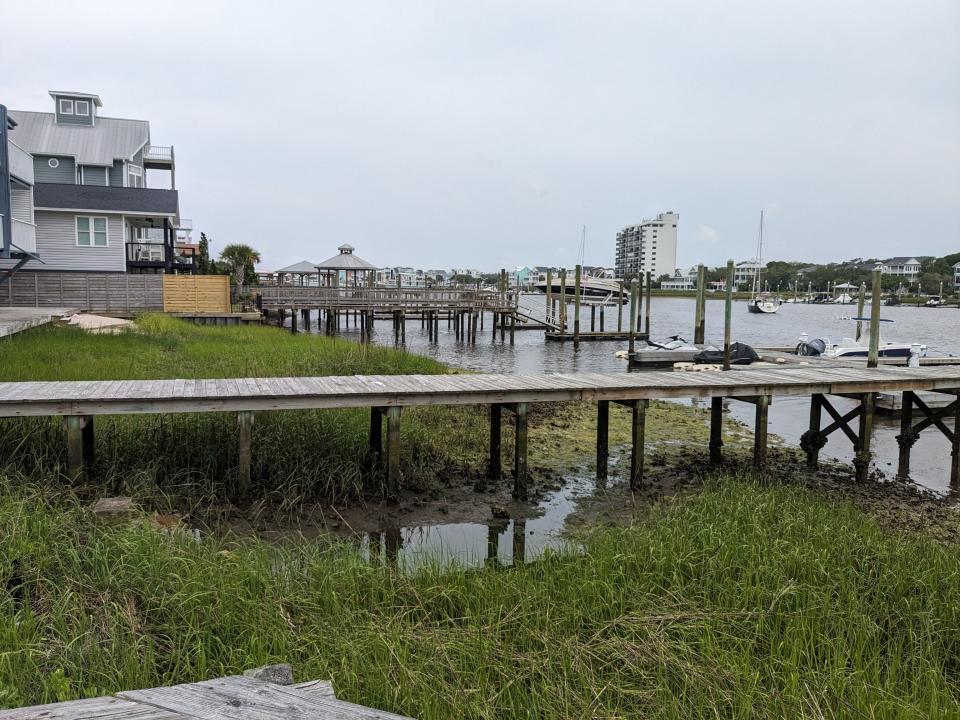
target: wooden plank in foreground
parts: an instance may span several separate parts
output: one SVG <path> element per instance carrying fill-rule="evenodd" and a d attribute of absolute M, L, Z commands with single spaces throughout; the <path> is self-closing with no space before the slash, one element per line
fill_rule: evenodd
<path fill-rule="evenodd" d="M 179 714 L 148 705 L 144 705 L 116 697 L 102 697 L 89 699 L 27 707 L 11 710 L 0 710 L 0 720 L 180 720 L 184 720 L 184 716 Z"/>
<path fill-rule="evenodd" d="M 356 705 L 292 687 L 280 686 L 241 676 L 234 676 L 209 681 L 119 693 L 118 697 L 135 702 L 149 705 L 187 717 L 209 720 L 412 720 L 405 717 Z"/>

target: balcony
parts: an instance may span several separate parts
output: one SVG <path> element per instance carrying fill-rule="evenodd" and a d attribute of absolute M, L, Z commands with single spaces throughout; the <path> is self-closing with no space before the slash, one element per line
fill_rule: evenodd
<path fill-rule="evenodd" d="M 193 257 L 177 254 L 176 251 L 171 251 L 163 242 L 142 241 L 126 243 L 126 256 L 128 268 L 145 270 L 152 269 L 159 271 L 170 269 L 182 272 L 192 272 L 194 268 L 194 261 Z M 170 256 L 169 264 L 167 259 L 168 251 Z"/>
<path fill-rule="evenodd" d="M 38 183 L 34 188 L 34 206 L 38 209 L 49 209 L 110 212 L 127 212 L 145 214 L 176 215 L 178 211 L 178 192 L 175 190 L 84 185 Z"/>
<path fill-rule="evenodd" d="M 174 158 L 174 150 L 173 146 L 151 146 L 146 147 L 143 156 L 143 163 L 145 168 L 154 169 L 172 169 L 175 163 Z"/>

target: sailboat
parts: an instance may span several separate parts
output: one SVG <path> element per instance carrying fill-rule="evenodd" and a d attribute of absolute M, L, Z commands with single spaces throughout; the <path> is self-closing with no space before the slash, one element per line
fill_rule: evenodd
<path fill-rule="evenodd" d="M 606 305 L 626 304 L 629 300 L 629 294 L 618 281 L 606 278 L 584 275 L 581 279 L 581 301 L 587 304 Z M 558 273 L 553 273 L 550 290 L 552 294 L 560 296 L 562 288 L 562 284 Z M 568 270 L 565 289 L 567 297 L 575 297 L 576 293 L 574 279 Z M 546 272 L 540 272 L 534 286 L 537 291 L 543 293 L 547 292 Z M 579 252 L 579 263 L 582 267 L 584 262 L 586 238 L 586 229 L 584 224 L 582 231 Z"/>
<path fill-rule="evenodd" d="M 761 209 L 757 251 L 757 262 L 753 280 L 752 296 L 748 306 L 748 312 L 762 314 L 772 314 L 778 311 L 782 302 L 779 297 L 767 291 L 761 291 L 762 255 L 763 231 L 763 212 Z"/>

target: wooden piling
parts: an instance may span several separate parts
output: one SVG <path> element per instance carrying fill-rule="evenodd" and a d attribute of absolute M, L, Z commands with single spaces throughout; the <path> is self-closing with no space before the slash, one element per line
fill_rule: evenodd
<path fill-rule="evenodd" d="M 75 482 L 85 479 L 85 459 L 84 454 L 85 442 L 83 430 L 90 418 L 86 416 L 71 415 L 64 418 L 64 424 L 66 432 L 67 452 L 67 468 L 70 479 Z"/>
<path fill-rule="evenodd" d="M 596 477 L 598 481 L 606 481 L 608 474 L 609 446 L 609 401 L 605 400 L 600 400 L 597 404 L 596 471 Z"/>
<path fill-rule="evenodd" d="M 297 308 L 291 308 L 291 333 L 296 334 L 298 330 Z"/>
<path fill-rule="evenodd" d="M 574 349 L 578 349 L 580 342 L 580 329 L 581 297 L 582 266 L 578 263 L 575 267 L 575 285 L 574 308 L 574 319 L 573 342 Z"/>
<path fill-rule="evenodd" d="M 645 282 L 646 302 L 644 308 L 644 332 L 648 338 L 650 333 L 651 309 L 651 301 L 652 273 L 647 270 Z"/>
<path fill-rule="evenodd" d="M 771 397 L 767 395 L 761 395 L 756 398 L 756 407 L 754 437 L 754 465 L 758 468 L 765 468 L 767 464 L 768 438 L 768 414 Z"/>
<path fill-rule="evenodd" d="M 710 463 L 713 465 L 719 464 L 722 459 L 722 448 L 723 444 L 722 435 L 723 403 L 723 397 L 716 396 L 711 399 L 710 433 L 709 446 L 709 451 Z"/>
<path fill-rule="evenodd" d="M 517 317 L 515 312 L 510 312 L 510 345 L 514 345 L 515 339 L 516 321 Z"/>
<path fill-rule="evenodd" d="M 514 518 L 513 522 L 512 541 L 512 559 L 514 566 L 525 563 L 526 554 L 525 550 L 526 530 L 526 520 L 523 518 Z"/>
<path fill-rule="evenodd" d="M 567 324 L 566 319 L 567 311 L 566 276 L 567 273 L 565 268 L 560 270 L 560 328 L 562 333 L 566 333 Z"/>
<path fill-rule="evenodd" d="M 528 403 L 516 403 L 515 410 L 515 445 L 514 468 L 514 484 L 513 497 L 523 500 L 527 499 L 528 489 L 528 462 L 527 458 L 528 444 Z"/>
<path fill-rule="evenodd" d="M 406 328 L 405 315 L 405 311 L 401 310 L 399 314 L 400 318 L 400 322 L 401 344 L 405 344 L 405 332 Z"/>
<path fill-rule="evenodd" d="M 878 269 L 873 271 L 870 328 L 870 332 L 867 367 L 875 369 L 878 365 L 879 337 L 881 286 L 881 270 Z"/>
<path fill-rule="evenodd" d="M 591 332 L 596 332 L 596 310 L 597 308 L 595 304 L 591 304 L 590 309 L 590 328 Z"/>
<path fill-rule="evenodd" d="M 370 419 L 368 443 L 369 468 L 372 474 L 378 471 L 382 457 L 383 449 L 382 431 L 383 427 L 383 419 L 384 413 L 382 408 L 378 407 L 370 407 Z"/>
<path fill-rule="evenodd" d="M 545 318 L 548 323 L 555 323 L 552 313 L 553 294 L 552 289 L 552 269 L 548 269 L 546 273 L 546 295 Z"/>
<path fill-rule="evenodd" d="M 237 413 L 238 433 L 238 460 L 237 493 L 240 499 L 247 499 L 251 483 L 252 449 L 252 436 L 254 420 L 254 413 L 247 411 Z"/>
<path fill-rule="evenodd" d="M 723 369 L 730 370 L 731 366 L 732 315 L 732 305 L 734 274 L 734 262 L 732 259 L 727 262 L 726 274 L 727 273 L 726 283 L 725 306 L 724 333 L 724 346 Z"/>
<path fill-rule="evenodd" d="M 696 317 L 697 321 L 694 333 L 694 344 L 704 344 L 705 342 L 706 282 L 706 274 L 704 265 L 700 262 L 697 271 Z"/>
<path fill-rule="evenodd" d="M 600 305 L 599 310 L 599 331 L 603 333 L 605 329 L 604 326 L 604 305 Z"/>
<path fill-rule="evenodd" d="M 862 335 L 862 319 L 864 310 L 866 283 L 861 283 L 860 285 L 857 306 L 857 316 L 855 338 L 859 342 Z"/>
<path fill-rule="evenodd" d="M 956 404 L 954 410 L 954 421 L 951 452 L 951 468 L 950 483 L 951 489 L 956 490 L 960 487 L 960 391 L 956 396 Z"/>
<path fill-rule="evenodd" d="M 636 319 L 636 313 L 637 309 L 636 305 L 638 292 L 637 281 L 635 277 L 630 284 L 630 298 L 628 324 L 628 355 L 632 357 L 635 353 Z"/>
<path fill-rule="evenodd" d="M 645 429 L 646 411 L 648 400 L 634 400 L 631 404 L 631 434 L 632 438 L 631 457 L 630 487 L 633 492 L 642 488 L 644 477 Z"/>
<path fill-rule="evenodd" d="M 805 436 L 808 439 L 802 441 L 801 445 L 805 445 L 806 463 L 809 468 L 814 469 L 818 468 L 819 462 L 819 452 L 823 444 L 823 439 L 820 434 L 822 413 L 822 404 L 823 396 L 820 394 L 812 394 L 811 401 L 808 430 Z"/>
<path fill-rule="evenodd" d="M 897 478 L 903 480 L 908 480 L 910 472 L 910 457 L 912 447 L 916 440 L 912 425 L 914 392 L 904 391 L 902 395 L 902 405 L 900 415 L 900 434 L 896 437 L 899 448 Z"/>
<path fill-rule="evenodd" d="M 622 332 L 623 309 L 624 281 L 620 279 L 619 284 L 619 293 L 617 297 L 617 333 Z"/>
<path fill-rule="evenodd" d="M 855 478 L 857 482 L 865 482 L 869 476 L 869 470 L 872 456 L 871 449 L 871 444 L 875 410 L 876 393 L 865 393 L 862 397 L 858 439 L 854 461 L 855 471 Z"/>
<path fill-rule="evenodd" d="M 400 430 L 401 406 L 390 406 L 387 411 L 387 423 L 388 429 L 387 436 L 387 500 L 394 503 L 399 497 L 398 490 L 401 477 L 400 452 Z"/>
<path fill-rule="evenodd" d="M 487 473 L 487 478 L 491 480 L 499 480 L 502 474 L 501 459 L 502 405 L 494 403 L 490 405 L 489 412 L 490 431 L 489 440 L 489 455 Z"/>
<path fill-rule="evenodd" d="M 644 303 L 644 276 L 640 274 L 638 282 L 637 308 L 633 315 L 634 320 L 633 325 L 635 332 L 642 332 L 642 326 L 641 324 L 643 315 Z"/>

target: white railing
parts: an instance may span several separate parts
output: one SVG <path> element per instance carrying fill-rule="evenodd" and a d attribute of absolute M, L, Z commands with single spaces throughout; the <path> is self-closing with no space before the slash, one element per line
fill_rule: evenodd
<path fill-rule="evenodd" d="M 36 227 L 34 224 L 19 220 L 14 218 L 12 222 L 12 243 L 18 248 L 23 251 L 32 252 L 36 252 Z"/>
<path fill-rule="evenodd" d="M 10 174 L 29 184 L 34 184 L 34 168 L 32 156 L 14 143 L 8 140 L 8 153 L 10 168 Z"/>
<path fill-rule="evenodd" d="M 173 146 L 155 146 L 151 145 L 144 151 L 144 161 L 152 161 L 173 162 Z"/>

